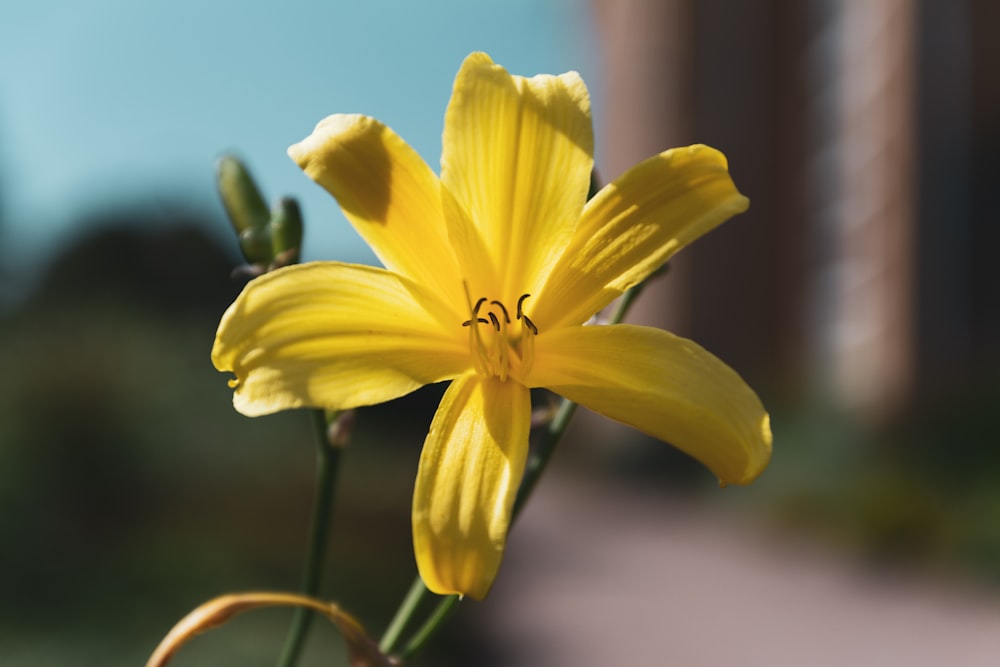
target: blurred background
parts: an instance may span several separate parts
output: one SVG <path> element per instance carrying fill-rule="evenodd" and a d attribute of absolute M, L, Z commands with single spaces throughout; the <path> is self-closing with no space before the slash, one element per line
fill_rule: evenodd
<path fill-rule="evenodd" d="M 642 297 L 632 317 L 693 338 L 740 371 L 773 412 L 775 462 L 752 487 L 720 489 L 708 472 L 668 447 L 589 415 L 579 415 L 515 531 L 495 590 L 484 603 L 463 603 L 446 631 L 415 664 L 538 665 L 676 664 L 713 665 L 738 659 L 750 665 L 993 665 L 1000 650 L 1000 380 L 1000 281 L 987 253 L 1000 245 L 1000 207 L 995 196 L 1000 138 L 1000 6 L 988 0 L 744 0 L 550 0 L 389 2 L 72 2 L 7 3 L 0 12 L 0 370 L 0 665 L 141 664 L 172 624 L 204 599 L 235 590 L 297 587 L 312 501 L 315 448 L 307 415 L 295 412 L 250 421 L 231 410 L 230 391 L 207 357 L 219 316 L 241 287 L 229 274 L 242 261 L 214 190 L 214 161 L 231 150 L 246 160 L 268 197 L 298 197 L 306 219 L 304 258 L 374 262 L 329 198 L 292 164 L 284 152 L 330 112 L 362 112 L 386 121 L 436 167 L 443 116 L 455 71 L 468 51 L 483 50 L 515 74 L 579 70 L 593 96 L 598 171 L 605 182 L 664 148 L 701 141 L 721 149 L 752 208 L 684 251 Z M 361 410 L 344 462 L 325 591 L 379 635 L 414 576 L 409 530 L 409 502 L 419 449 L 442 389 L 433 386 L 392 404 Z M 193 641 L 173 664 L 274 664 L 290 614 L 266 610 Z M 329 664 L 339 639 L 318 623 L 302 665 Z"/>

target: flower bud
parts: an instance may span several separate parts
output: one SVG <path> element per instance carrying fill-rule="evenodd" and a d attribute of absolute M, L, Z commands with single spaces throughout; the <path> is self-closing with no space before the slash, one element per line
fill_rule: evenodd
<path fill-rule="evenodd" d="M 231 224 L 239 237 L 241 249 L 246 259 L 252 263 L 269 263 L 272 257 L 270 240 L 267 236 L 266 227 L 271 217 L 264 199 L 245 166 L 234 156 L 228 155 L 221 157 L 216 166 L 218 189 Z"/>
<path fill-rule="evenodd" d="M 288 197 L 282 197 L 272 209 L 269 227 L 270 243 L 273 262 L 281 266 L 297 263 L 303 235 L 303 227 L 300 207 L 295 199 Z"/>

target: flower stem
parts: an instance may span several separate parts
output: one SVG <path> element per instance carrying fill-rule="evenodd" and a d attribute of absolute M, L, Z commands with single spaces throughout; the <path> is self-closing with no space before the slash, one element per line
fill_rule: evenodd
<path fill-rule="evenodd" d="M 379 647 L 382 652 L 388 654 L 397 644 L 404 629 L 428 591 L 424 585 L 420 576 L 416 577 L 407 594 L 380 640 Z"/>
<path fill-rule="evenodd" d="M 529 459 L 512 508 L 511 526 L 516 519 L 535 487 L 564 433 L 578 405 L 567 399 L 562 399 L 557 412 L 548 426 L 541 434 Z M 418 575 L 380 642 L 380 650 L 387 655 L 394 651 L 403 631 L 422 601 L 431 594 Z M 455 608 L 460 599 L 456 594 L 440 598 L 436 607 L 427 620 L 414 634 L 398 655 L 403 658 L 410 657 L 424 646 L 427 641 L 434 635 Z M 633 287 L 623 293 L 607 324 L 616 324 L 621 322 L 648 280 Z M 654 277 L 666 270 L 662 268 L 649 277 Z"/>
<path fill-rule="evenodd" d="M 430 617 L 420 629 L 413 636 L 401 652 L 401 657 L 408 657 L 420 650 L 423 646 L 436 632 L 457 606 L 460 599 L 458 595 L 451 595 L 444 598 L 438 605 Z"/>
<path fill-rule="evenodd" d="M 558 409 L 550 424 L 542 433 L 536 445 L 535 451 L 530 457 L 526 465 L 526 470 L 514 501 L 511 520 L 512 524 L 519 514 L 523 506 L 529 498 L 549 461 L 558 443 L 566 429 L 576 409 L 577 404 L 567 399 L 562 399 Z"/>
<path fill-rule="evenodd" d="M 336 414 L 329 421 L 323 410 L 312 410 L 311 414 L 317 438 L 317 483 L 308 548 L 301 590 L 303 596 L 318 597 L 322 574 L 322 567 L 326 554 L 341 447 L 337 444 L 331 443 L 328 434 L 329 423 L 336 419 Z M 294 667 L 305 643 L 314 612 L 304 607 L 296 607 L 286 641 L 278 662 L 279 667 Z"/>

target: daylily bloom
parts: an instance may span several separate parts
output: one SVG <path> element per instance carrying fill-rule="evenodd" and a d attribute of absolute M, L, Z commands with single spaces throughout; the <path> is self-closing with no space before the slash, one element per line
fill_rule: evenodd
<path fill-rule="evenodd" d="M 655 328 L 623 324 L 587 325 L 592 316 L 664 264 L 676 251 L 749 205 L 730 180 L 725 157 L 712 148 L 696 146 L 666 151 L 639 164 L 586 201 L 594 155 L 589 95 L 578 73 L 515 77 L 479 52 L 462 63 L 445 117 L 440 177 L 391 129 L 368 116 L 330 115 L 288 153 L 307 174 L 335 197 L 349 221 L 372 248 L 386 268 L 322 261 L 280 269 L 252 280 L 222 318 L 211 357 L 217 369 L 234 372 L 234 407 L 248 416 L 307 406 L 339 410 L 385 402 L 431 383 L 450 381 L 425 440 L 414 490 L 412 524 L 417 566 L 432 592 L 485 597 L 498 570 L 528 449 L 532 388 L 543 387 L 673 445 L 703 462 L 723 483 L 748 484 L 766 467 L 772 450 L 769 418 L 757 396 L 731 368 L 694 343 Z"/>

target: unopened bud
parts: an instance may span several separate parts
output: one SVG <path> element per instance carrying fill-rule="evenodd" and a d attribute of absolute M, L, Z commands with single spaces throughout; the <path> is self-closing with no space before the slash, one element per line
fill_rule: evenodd
<path fill-rule="evenodd" d="M 300 208 L 296 200 L 289 197 L 282 197 L 272 209 L 269 225 L 271 251 L 273 260 L 280 260 L 281 265 L 297 263 L 303 235 L 303 226 Z"/>
<path fill-rule="evenodd" d="M 356 410 L 348 410 L 334 415 L 327 413 L 328 424 L 327 431 L 327 440 L 329 445 L 334 448 L 341 448 L 346 446 L 349 442 L 355 422 Z"/>
<path fill-rule="evenodd" d="M 239 236 L 241 249 L 246 259 L 252 263 L 269 262 L 271 258 L 270 241 L 266 236 L 266 227 L 271 217 L 264 198 L 243 163 L 234 156 L 228 155 L 219 159 L 216 166 L 218 187 L 223 204 L 232 225 Z"/>

